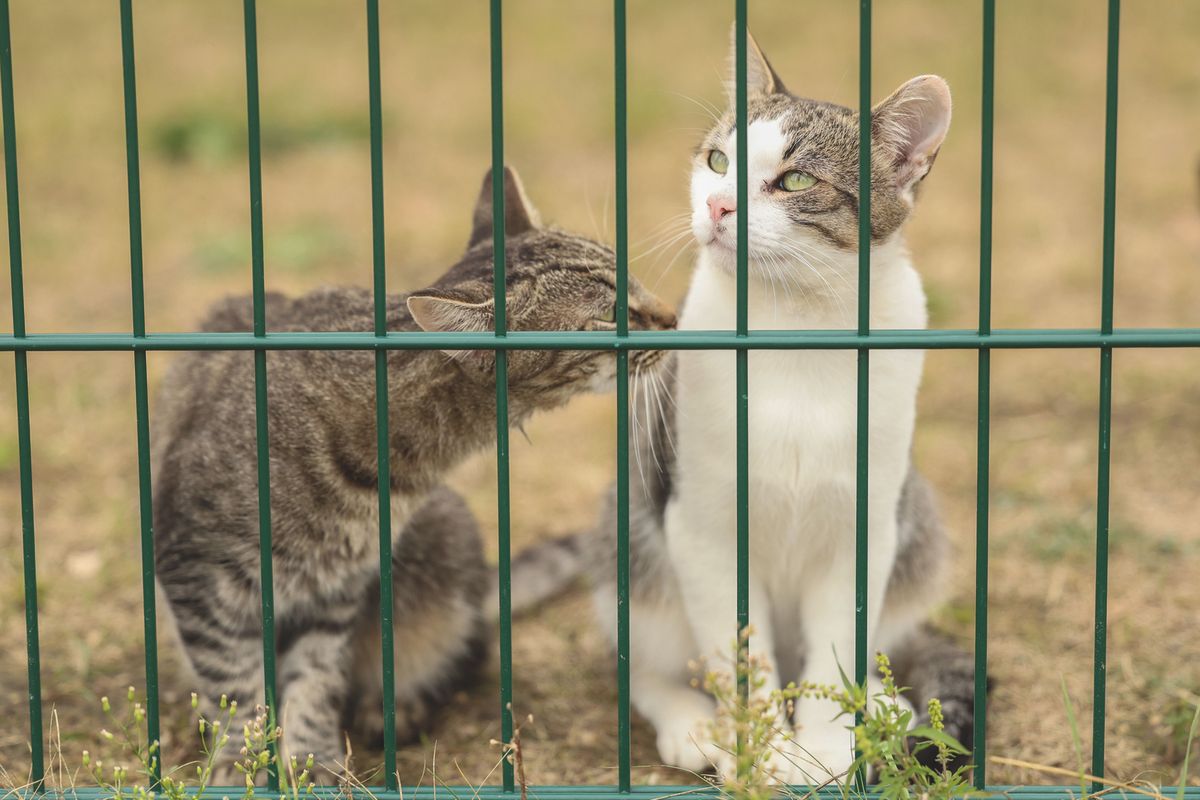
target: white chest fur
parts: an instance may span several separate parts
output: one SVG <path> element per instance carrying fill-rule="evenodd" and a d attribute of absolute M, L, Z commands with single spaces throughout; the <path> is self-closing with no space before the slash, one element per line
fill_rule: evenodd
<path fill-rule="evenodd" d="M 898 501 L 907 474 L 923 356 L 920 352 L 876 351 L 869 355 L 867 553 L 855 549 L 858 356 L 854 350 L 750 351 L 748 358 L 750 559 L 748 581 L 736 584 L 736 353 L 687 351 L 678 355 L 676 399 L 676 471 L 662 529 L 678 592 L 678 608 L 662 593 L 633 613 L 633 702 L 656 725 L 663 760 L 692 769 L 711 761 L 726 775 L 732 767 L 723 751 L 691 757 L 713 714 L 711 698 L 681 687 L 680 652 L 729 661 L 739 586 L 745 589 L 753 628 L 748 650 L 763 668 L 763 692 L 792 680 L 838 685 L 857 654 L 857 622 L 866 622 L 868 652 L 898 627 L 881 615 L 899 544 Z M 747 237 L 752 259 L 747 309 L 751 329 L 853 329 L 857 304 L 856 258 L 845 235 L 857 226 L 829 190 L 852 191 L 825 159 L 832 154 L 850 157 L 858 119 L 788 94 L 756 46 L 749 46 L 747 91 L 771 98 L 744 130 L 748 145 L 740 176 L 736 132 L 717 124 L 693 162 L 691 228 L 701 252 L 679 327 L 694 330 L 733 329 L 736 315 L 735 249 Z M 927 174 L 950 122 L 950 92 L 941 78 L 926 75 L 912 80 L 872 111 L 872 136 L 886 161 L 872 189 L 891 210 L 871 220 L 899 225 L 913 203 L 913 187 Z M 785 782 L 813 784 L 850 766 L 854 745 L 833 702 L 805 696 L 789 712 L 798 748 L 777 777 Z M 926 323 L 924 294 L 894 226 L 889 241 L 872 248 L 871 328 L 920 330 Z M 865 599 L 855 593 L 866 568 Z M 813 189 L 812 201 L 790 193 Z"/>
<path fill-rule="evenodd" d="M 856 462 L 857 358 L 855 350 L 800 350 L 796 351 L 752 351 L 749 356 L 749 467 L 752 558 L 756 564 L 783 566 L 779 573 L 791 576 L 813 562 L 814 550 L 853 545 Z M 735 353 L 728 351 L 692 351 L 679 354 L 678 419 L 678 502 L 699 506 L 710 520 L 726 522 L 734 518 L 733 466 L 736 449 Z M 923 358 L 918 351 L 874 351 L 870 358 L 870 514 L 893 515 L 905 473 L 915 418 L 915 402 Z M 748 298 L 750 329 L 843 329 L 853 326 L 857 299 L 851 292 L 813 297 L 781 296 L 771 284 L 752 278 Z M 926 326 L 925 303 L 919 279 L 900 246 L 881 247 L 873 268 L 872 327 L 914 329 Z M 728 272 L 700 258 L 679 327 L 696 330 L 730 329 L 735 325 L 735 280 Z M 731 535 L 719 524 L 708 531 L 690 531 L 700 537 Z"/>

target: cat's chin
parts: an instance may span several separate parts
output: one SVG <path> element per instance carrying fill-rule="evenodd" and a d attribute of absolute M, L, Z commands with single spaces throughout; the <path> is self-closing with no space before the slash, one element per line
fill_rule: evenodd
<path fill-rule="evenodd" d="M 736 276 L 738 256 L 736 246 L 732 246 L 718 239 L 714 239 L 707 244 L 700 246 L 701 259 L 709 266 L 732 276 Z M 755 273 L 753 253 L 749 259 L 751 263 L 751 273 Z"/>
<path fill-rule="evenodd" d="M 737 251 L 736 240 L 728 239 L 724 238 L 719 235 L 714 234 L 706 241 L 701 242 L 701 248 L 707 251 L 735 256 Z"/>
<path fill-rule="evenodd" d="M 714 236 L 706 241 L 697 240 L 700 256 L 714 266 L 736 265 L 736 245 L 728 244 L 718 237 Z"/>
<path fill-rule="evenodd" d="M 598 372 L 592 375 L 587 386 L 587 392 L 594 394 L 607 394 L 616 391 L 616 377 L 615 370 L 612 372 Z"/>

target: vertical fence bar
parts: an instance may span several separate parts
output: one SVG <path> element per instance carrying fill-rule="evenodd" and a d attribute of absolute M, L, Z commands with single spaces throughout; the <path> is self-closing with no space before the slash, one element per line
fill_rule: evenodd
<path fill-rule="evenodd" d="M 37 602 L 37 578 L 32 477 L 27 353 L 17 350 L 14 354 L 22 537 L 24 597 L 26 622 L 28 699 L 30 709 L 31 789 L 40 790 L 44 780 L 44 754 L 40 675 L 40 643 Z M 20 220 L 9 2 L 0 0 L 0 103 L 2 107 L 8 224 L 13 335 L 18 338 L 26 336 Z"/>
<path fill-rule="evenodd" d="M 385 787 L 390 790 L 398 790 L 395 730 L 395 695 L 392 562 L 391 486 L 390 463 L 388 351 L 377 347 L 375 354 L 378 498 L 379 531 L 381 656 Z M 382 113 L 380 65 L 379 14 L 378 0 L 365 0 L 367 20 L 367 37 L 370 120 L 374 304 L 374 332 L 376 336 L 387 336 L 387 310 L 382 143 Z"/>
<path fill-rule="evenodd" d="M 255 383 L 256 442 L 260 543 L 261 607 L 263 642 L 264 699 L 273 720 L 277 720 L 273 581 L 271 531 L 269 441 L 266 350 L 257 347 L 254 351 Z M 262 201 L 261 157 L 256 17 L 256 0 L 244 0 L 244 17 L 246 64 L 249 182 L 252 253 L 253 313 L 254 337 L 264 337 L 266 333 Z M 277 756 L 276 745 L 271 743 L 272 764 L 268 769 L 268 786 L 273 791 L 278 789 L 278 776 L 273 765 Z"/>
<path fill-rule="evenodd" d="M 1092 775 L 1103 777 L 1104 759 L 1107 639 L 1107 609 L 1110 457 L 1111 438 L 1112 348 L 1104 346 L 1100 352 L 1097 518 L 1094 657 Z M 1093 783 L 1093 791 L 1099 791 L 1099 783 Z"/>
<path fill-rule="evenodd" d="M 862 346 L 857 352 L 856 401 L 856 487 L 855 510 L 855 620 L 854 681 L 861 686 L 866 684 L 868 655 L 869 515 L 869 429 L 870 350 Z M 870 334 L 871 167 L 871 31 L 872 13 L 871 0 L 860 0 L 859 35 L 859 153 L 858 304 L 857 333 L 862 336 Z M 865 770 L 858 769 L 852 777 L 861 791 L 865 788 L 867 777 Z M 855 725 L 861 724 L 862 715 L 859 711 L 855 716 Z"/>
<path fill-rule="evenodd" d="M 868 658 L 867 645 L 868 572 L 869 384 L 870 350 L 862 347 L 857 354 L 856 505 L 856 532 L 855 545 L 856 567 L 855 594 L 855 681 L 861 685 L 866 679 Z M 872 13 L 871 0 L 860 0 L 859 77 L 859 184 L 858 274 L 858 312 L 857 331 L 859 335 L 868 335 L 870 331 L 871 161 L 871 31 Z"/>
<path fill-rule="evenodd" d="M 740 703 L 749 705 L 749 501 L 748 358 L 748 348 L 742 347 L 736 350 L 736 555 L 737 685 Z M 735 90 L 737 197 L 736 309 L 736 337 L 746 338 L 748 329 L 748 111 L 747 78 L 748 0 L 735 0 Z M 739 729 L 735 746 L 738 778 L 744 778 L 749 767 L 741 757 L 746 743 L 743 731 Z"/>
<path fill-rule="evenodd" d="M 1101 346 L 1100 356 L 1097 491 L 1097 531 L 1096 554 L 1092 775 L 1102 777 L 1104 768 L 1107 637 L 1108 556 L 1109 535 L 1112 377 L 1112 347 Z M 1120 0 L 1109 0 L 1108 9 L 1104 187 L 1102 264 L 1102 299 L 1101 332 L 1110 334 L 1113 329 L 1113 304 L 1115 257 L 1116 173 L 1119 67 Z M 1099 783 L 1093 783 L 1093 791 L 1100 791 Z"/>
<path fill-rule="evenodd" d="M 618 789 L 627 793 L 631 788 L 630 701 L 629 514 L 629 459 L 628 455 L 629 411 L 628 351 L 622 347 L 617 353 L 617 663 L 618 701 Z M 615 117 L 614 121 L 616 220 L 616 296 L 614 314 L 618 336 L 628 336 L 628 224 L 627 73 L 626 0 L 614 0 L 614 73 Z"/>
<path fill-rule="evenodd" d="M 975 766 L 973 775 L 976 787 L 981 790 L 986 786 L 986 712 L 987 688 L 989 515 L 990 503 L 990 348 L 981 344 L 978 355 L 976 550 L 974 731 L 972 760 Z M 980 276 L 978 333 L 984 337 L 991 334 L 991 278 L 992 240 L 995 0 L 983 0 L 981 146 Z"/>
<path fill-rule="evenodd" d="M 145 668 L 147 703 L 147 740 L 153 744 L 160 740 L 160 731 L 153 524 L 147 372 L 147 353 L 139 348 L 134 354 L 136 434 L 137 438 Z M 133 335 L 139 339 L 145 336 L 145 316 L 139 148 L 132 0 L 120 0 L 129 220 L 132 322 Z M 156 747 L 151 766 L 152 784 L 157 784 L 161 774 L 161 749 Z"/>
<path fill-rule="evenodd" d="M 511 613 L 511 563 L 507 351 L 498 348 L 495 353 L 496 365 L 497 498 L 500 667 L 501 738 L 504 743 L 512 742 L 513 734 Z M 504 178 L 502 4 L 501 0 L 490 0 L 490 78 L 491 82 L 493 226 L 495 335 L 500 340 L 506 336 L 506 296 Z M 515 788 L 514 766 L 506 758 L 502 764 L 503 786 L 505 792 L 513 792 Z"/>

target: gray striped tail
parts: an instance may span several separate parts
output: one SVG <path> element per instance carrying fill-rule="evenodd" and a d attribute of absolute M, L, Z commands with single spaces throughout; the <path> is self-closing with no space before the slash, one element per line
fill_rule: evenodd
<path fill-rule="evenodd" d="M 585 544 L 587 533 L 574 533 L 546 540 L 524 549 L 514 555 L 511 564 L 511 605 L 513 614 L 519 614 L 533 609 L 568 590 L 579 578 L 584 568 Z M 493 569 L 489 604 L 492 620 L 498 619 L 498 575 Z"/>

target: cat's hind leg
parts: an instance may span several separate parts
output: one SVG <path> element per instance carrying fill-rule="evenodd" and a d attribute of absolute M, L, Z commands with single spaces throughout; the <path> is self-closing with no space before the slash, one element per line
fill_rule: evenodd
<path fill-rule="evenodd" d="M 395 694 L 395 728 L 397 742 L 409 741 L 428 728 L 434 713 L 450 692 L 464 684 L 484 660 L 488 638 L 484 618 L 484 593 L 492 586 L 477 523 L 465 501 L 448 487 L 435 488 L 424 503 L 405 524 L 393 552 L 393 619 Z M 374 745 L 382 742 L 384 726 L 381 657 L 382 651 L 378 587 L 371 590 L 354 635 L 355 693 L 354 731 Z"/>

